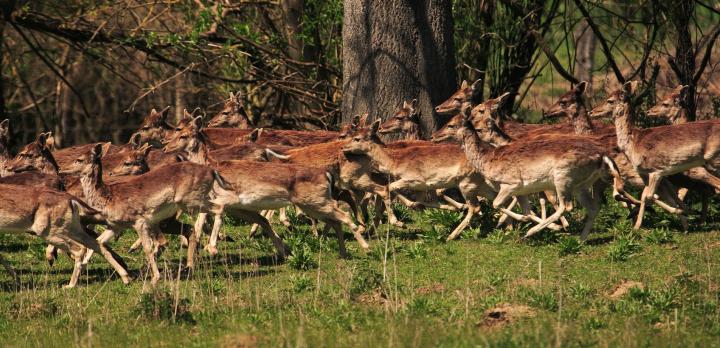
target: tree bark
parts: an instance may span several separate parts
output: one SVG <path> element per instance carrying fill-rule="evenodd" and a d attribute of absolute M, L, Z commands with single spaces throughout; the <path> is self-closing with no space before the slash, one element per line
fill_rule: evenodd
<path fill-rule="evenodd" d="M 428 137 L 433 130 L 445 123 L 446 119 L 438 119 L 433 108 L 452 94 L 457 86 L 454 54 L 451 0 L 420 0 L 411 2 L 398 0 L 375 1 L 367 0 L 344 0 L 343 46 L 343 88 L 342 119 L 347 123 L 354 115 L 369 113 L 370 119 L 390 117 L 404 100 L 418 99 L 423 137 Z"/>
<path fill-rule="evenodd" d="M 586 21 L 582 20 L 577 26 L 573 33 L 576 47 L 575 64 L 575 76 L 580 81 L 588 81 L 588 86 L 585 91 L 587 92 L 589 87 L 592 91 L 592 70 L 594 63 L 594 55 L 597 41 L 593 31 L 589 27 Z"/>
<path fill-rule="evenodd" d="M 666 13 L 675 29 L 676 40 L 674 57 L 670 57 L 670 64 L 678 79 L 681 84 L 690 86 L 685 94 L 685 101 L 689 120 L 693 122 L 696 118 L 696 84 L 694 80 L 696 55 L 690 31 L 690 23 L 693 17 L 696 3 L 692 0 L 675 0 L 666 4 Z"/>

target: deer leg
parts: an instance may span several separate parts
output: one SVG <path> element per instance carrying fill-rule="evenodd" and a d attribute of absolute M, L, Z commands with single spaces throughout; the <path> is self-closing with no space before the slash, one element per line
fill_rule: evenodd
<path fill-rule="evenodd" d="M 349 258 L 346 247 L 345 243 L 344 232 L 342 229 L 342 225 L 340 222 L 331 220 L 326 221 L 326 226 L 331 226 L 335 230 L 338 241 L 339 254 L 343 258 Z"/>
<path fill-rule="evenodd" d="M 13 279 L 13 283 L 18 290 L 21 286 L 20 279 L 17 273 L 10 263 L 0 254 L 0 263 L 10 275 Z"/>
<path fill-rule="evenodd" d="M 435 192 L 437 196 L 437 197 L 441 198 L 451 205 L 457 209 L 464 209 L 465 205 L 459 202 L 444 194 L 444 189 L 437 189 Z"/>
<path fill-rule="evenodd" d="M 194 225 L 193 232 L 189 241 L 187 257 L 187 267 L 193 270 L 194 266 L 194 261 L 195 253 L 197 249 L 200 238 L 200 235 L 202 231 L 202 227 L 204 224 L 207 217 L 207 213 L 203 212 L 198 214 L 198 216 Z"/>
<path fill-rule="evenodd" d="M 379 195 L 375 195 L 374 202 L 374 208 L 375 214 L 373 218 L 373 224 L 372 226 L 374 231 L 377 231 L 381 223 L 382 215 L 383 217 L 383 212 L 387 210 L 391 210 L 391 207 L 386 206 L 381 196 Z"/>
<path fill-rule="evenodd" d="M 634 225 L 634 229 L 638 229 L 641 227 L 646 205 L 651 200 L 654 195 L 656 190 L 659 183 L 662 178 L 659 173 L 653 172 L 648 175 L 648 184 L 643 190 L 640 202 L 640 205 L 636 222 Z"/>
<path fill-rule="evenodd" d="M 161 276 L 157 265 L 154 252 L 153 241 L 151 237 L 150 229 L 146 221 L 140 220 L 135 223 L 135 228 L 139 234 L 142 242 L 143 250 L 145 254 L 151 274 L 151 283 L 154 287 L 160 279 Z"/>
<path fill-rule="evenodd" d="M 264 235 L 272 240 L 273 244 L 275 247 L 277 254 L 280 259 L 284 259 L 287 255 L 288 247 L 284 243 L 280 237 L 280 236 L 275 233 L 267 219 L 257 212 L 244 210 L 232 210 L 232 216 L 238 216 L 244 219 L 249 222 L 256 223 L 260 225 Z"/>
<path fill-rule="evenodd" d="M 528 231 L 523 238 L 527 238 L 535 234 L 543 229 L 547 227 L 552 223 L 560 219 L 566 208 L 566 199 L 564 189 L 556 184 L 557 196 L 557 201 L 558 205 L 554 213 L 547 218 L 539 223 Z"/>
<path fill-rule="evenodd" d="M 220 229 L 222 224 L 222 213 L 215 213 L 215 218 L 214 218 L 212 230 L 209 242 L 206 246 L 205 249 L 209 254 L 215 256 L 218 252 L 217 247 L 216 247 Z"/>
<path fill-rule="evenodd" d="M 45 250 L 45 256 L 46 260 L 51 267 L 52 267 L 57 257 L 57 249 L 55 246 L 48 244 Z"/>
<path fill-rule="evenodd" d="M 475 197 L 471 196 L 473 198 L 466 199 L 467 212 L 465 216 L 461 222 L 453 231 L 448 237 L 447 240 L 448 241 L 455 239 L 469 224 L 471 222 L 472 218 L 475 214 L 480 213 L 479 203 Z"/>
<path fill-rule="evenodd" d="M 128 284 L 130 281 L 128 273 L 126 268 L 127 266 L 120 256 L 113 252 L 110 247 L 99 242 L 88 234 L 78 222 L 75 226 L 70 227 L 70 233 L 69 237 L 74 241 L 88 249 L 101 254 L 119 275 L 124 284 Z M 81 262 L 83 265 L 88 262 L 83 258 Z"/>
<path fill-rule="evenodd" d="M 321 205 L 311 207 L 307 205 L 305 209 L 310 214 L 324 221 L 333 220 L 349 226 L 353 235 L 361 247 L 365 250 L 369 250 L 369 245 L 361 234 L 364 232 L 364 227 L 356 225 L 352 220 L 348 214 L 338 208 L 335 200 Z"/>
<path fill-rule="evenodd" d="M 546 200 L 543 196 L 539 196 L 539 201 L 541 209 L 541 217 L 542 219 L 546 219 L 547 215 L 546 204 Z"/>
<path fill-rule="evenodd" d="M 600 195 L 598 194 L 593 195 L 587 190 L 584 189 L 579 192 L 578 199 L 582 206 L 586 208 L 586 214 L 584 226 L 581 235 L 581 240 L 584 241 L 586 240 L 593 227 L 594 221 L 597 216 L 599 211 L 599 207 Z"/>
<path fill-rule="evenodd" d="M 503 212 L 499 218 L 495 228 L 499 228 L 500 226 L 504 225 L 509 217 L 508 215 Z M 513 195 L 512 200 L 508 206 L 504 209 L 511 211 L 518 202 L 519 201 L 517 197 Z M 511 222 L 510 225 L 511 227 Z"/>

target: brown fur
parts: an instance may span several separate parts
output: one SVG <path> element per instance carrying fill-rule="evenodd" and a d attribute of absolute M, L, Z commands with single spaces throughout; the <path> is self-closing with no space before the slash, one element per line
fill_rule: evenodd
<path fill-rule="evenodd" d="M 237 128 L 246 129 L 251 128 L 252 125 L 243 103 L 241 92 L 234 94 L 231 92 L 229 97 L 225 102 L 223 109 L 208 122 L 208 127 L 227 128 Z"/>

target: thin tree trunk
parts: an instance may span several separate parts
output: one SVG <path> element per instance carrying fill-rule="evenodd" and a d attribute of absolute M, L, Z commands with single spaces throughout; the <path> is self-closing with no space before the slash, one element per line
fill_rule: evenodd
<path fill-rule="evenodd" d="M 343 88 L 342 119 L 347 123 L 354 115 L 368 113 L 371 118 L 386 118 L 392 115 L 403 101 L 418 98 L 422 131 L 425 137 L 445 122 L 436 118 L 434 107 L 448 97 L 456 87 L 456 79 L 451 4 L 451 0 L 426 0 L 410 2 L 398 0 L 375 1 L 365 0 L 346 0 L 344 4 L 343 45 Z"/>
<path fill-rule="evenodd" d="M 582 20 L 575 29 L 573 33 L 576 47 L 575 54 L 575 77 L 580 81 L 588 81 L 588 87 L 586 87 L 586 92 L 588 92 L 587 88 L 592 89 L 592 71 L 594 64 L 594 55 L 597 41 L 593 31 L 589 27 L 586 21 Z"/>

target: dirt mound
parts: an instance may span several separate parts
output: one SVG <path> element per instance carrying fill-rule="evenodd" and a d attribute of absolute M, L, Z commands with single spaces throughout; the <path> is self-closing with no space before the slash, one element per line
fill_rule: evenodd
<path fill-rule="evenodd" d="M 535 310 L 525 305 L 518 305 L 506 303 L 485 311 L 483 320 L 477 325 L 486 328 L 494 328 L 501 327 L 523 318 L 535 316 Z"/>
<path fill-rule="evenodd" d="M 612 299 L 617 299 L 622 297 L 628 293 L 631 288 L 638 288 L 644 291 L 645 287 L 643 283 L 635 281 L 628 281 L 626 280 L 619 284 L 608 296 Z"/>

